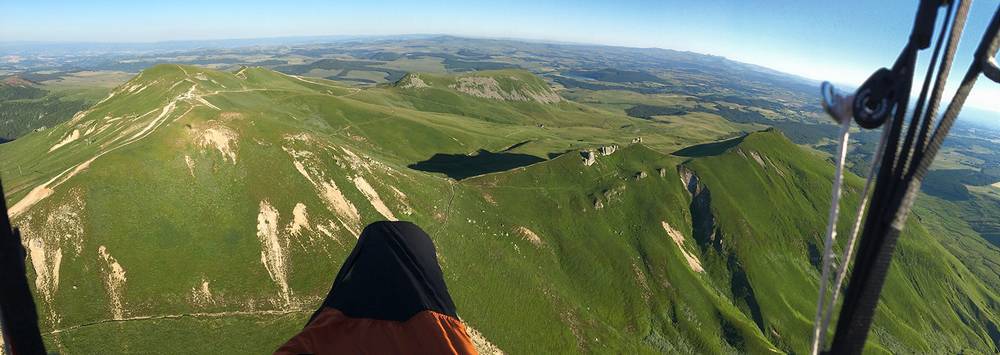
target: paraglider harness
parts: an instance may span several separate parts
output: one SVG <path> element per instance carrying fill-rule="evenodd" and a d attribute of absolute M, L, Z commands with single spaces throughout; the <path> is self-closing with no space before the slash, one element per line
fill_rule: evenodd
<path fill-rule="evenodd" d="M 828 81 L 821 86 L 823 108 L 841 125 L 837 167 L 823 257 L 822 276 L 811 353 L 858 354 L 862 352 L 896 244 L 923 179 L 979 76 L 983 75 L 1000 84 L 1000 69 L 995 58 L 1000 42 L 1000 5 L 996 10 L 974 55 L 972 62 L 945 111 L 932 130 L 953 59 L 972 0 L 921 0 L 910 37 L 892 68 L 879 68 L 852 95 L 838 93 Z M 871 163 L 867 181 L 849 239 L 842 253 L 830 296 L 827 291 L 834 255 L 832 251 L 850 125 L 852 120 L 864 129 L 883 128 L 882 137 Z M 927 71 L 909 121 L 904 130 L 904 120 L 909 107 L 918 52 L 930 47 L 936 23 L 943 7 L 944 15 Z M 830 349 L 823 351 L 826 332 L 857 241 L 857 253 Z M 861 229 L 862 215 L 869 199 L 871 204 Z M 874 180 L 874 189 L 870 198 L 868 192 Z"/>

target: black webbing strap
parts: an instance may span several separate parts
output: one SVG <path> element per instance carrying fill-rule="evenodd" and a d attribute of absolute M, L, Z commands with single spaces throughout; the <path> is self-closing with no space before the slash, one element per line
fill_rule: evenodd
<path fill-rule="evenodd" d="M 26 275 L 25 262 L 25 254 L 18 231 L 12 228 L 8 215 L 2 184 L 0 182 L 0 325 L 2 329 L 5 346 L 13 355 L 34 354 L 46 354 L 39 330 L 36 309 Z"/>
<path fill-rule="evenodd" d="M 934 89 L 930 103 L 926 99 L 930 87 L 931 79 L 934 75 L 940 52 L 948 25 L 957 23 L 951 20 L 954 2 L 947 5 L 947 11 L 941 29 L 942 35 L 938 36 L 932 56 L 926 72 L 924 81 L 909 124 L 897 166 L 902 167 L 906 162 L 918 129 L 922 131 L 931 124 L 924 115 L 925 103 L 929 118 L 935 116 L 931 113 L 936 111 L 937 100 L 940 96 L 937 90 L 943 88 L 943 83 L 947 76 L 947 70 L 950 69 L 952 51 L 953 51 L 958 41 L 949 41 L 948 45 L 949 49 L 941 63 Z M 902 180 L 905 169 L 897 169 L 896 178 Z"/>
<path fill-rule="evenodd" d="M 928 170 L 933 160 L 958 116 L 971 90 L 979 76 L 985 72 L 990 66 L 990 59 L 995 56 L 1000 46 L 1000 6 L 999 4 L 975 54 L 975 57 L 950 103 L 933 135 L 930 139 L 925 150 L 916 152 L 919 164 L 911 169 L 912 178 L 919 182 Z"/>
<path fill-rule="evenodd" d="M 873 215 L 866 219 L 858 247 L 852 274 L 846 291 L 831 351 L 836 354 L 847 353 L 859 353 L 866 339 L 870 327 L 872 311 L 877 303 L 885 275 L 881 270 L 887 270 L 890 258 L 895 245 L 896 236 L 883 232 L 888 229 L 888 218 L 883 215 Z M 895 162 L 910 86 L 910 79 L 902 83 L 896 107 L 895 117 L 892 121 L 881 166 L 876 182 L 869 211 L 885 211 L 889 209 L 891 190 L 896 184 L 893 169 Z M 912 74 L 912 65 L 915 61 L 915 50 L 909 45 L 901 57 L 911 69 L 904 73 Z M 838 349 L 838 345 L 850 349 L 857 348 L 857 351 Z"/>
<path fill-rule="evenodd" d="M 918 128 L 920 133 L 903 145 L 897 157 L 895 140 L 899 138 L 902 114 L 906 109 L 904 97 L 899 97 L 895 121 L 890 129 L 891 134 L 869 211 L 876 211 L 866 221 L 850 281 L 841 310 L 833 343 L 829 353 L 838 354 L 860 354 L 863 350 L 896 244 L 923 178 L 957 117 L 976 80 L 989 66 L 989 59 L 995 54 L 1000 43 L 1000 5 L 997 10 L 976 52 L 973 62 L 932 136 L 928 139 L 927 135 L 938 106 L 957 43 L 962 31 L 971 1 L 960 1 L 951 26 L 948 44 L 926 112 L 920 121 L 916 115 L 908 130 L 908 136 Z M 912 156 L 907 165 L 907 154 Z M 905 97 L 908 91 L 901 91 Z M 902 57 L 907 55 L 907 49 Z"/>

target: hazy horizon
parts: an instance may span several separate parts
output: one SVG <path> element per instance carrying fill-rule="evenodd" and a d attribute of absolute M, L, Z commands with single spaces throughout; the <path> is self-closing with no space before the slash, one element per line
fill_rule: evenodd
<path fill-rule="evenodd" d="M 188 50 L 200 48 L 218 48 L 225 42 L 245 42 L 228 46 L 234 48 L 258 46 L 272 46 L 320 43 L 337 40 L 390 39 L 448 37 L 545 43 L 587 46 L 604 46 L 643 49 L 654 49 L 685 52 L 721 57 L 742 63 L 761 66 L 806 80 L 819 81 L 830 80 L 845 86 L 853 83 L 830 78 L 812 77 L 786 71 L 763 64 L 749 62 L 719 54 L 660 47 L 640 47 L 598 43 L 553 40 L 534 38 L 473 36 L 445 33 L 401 33 L 399 34 L 369 35 L 341 35 L 331 34 L 261 37 L 223 38 L 185 39 L 176 39 L 153 41 L 119 42 L 111 41 L 0 41 L 0 46 L 55 46 L 78 45 L 131 46 L 154 46 L 160 44 L 180 44 L 189 43 L 194 44 L 187 48 L 161 49 L 148 49 L 144 51 L 169 51 Z M 1000 103 L 995 107 L 977 104 L 972 98 L 995 97 L 987 93 L 977 93 L 994 84 L 987 79 L 979 82 L 972 94 L 964 112 L 972 121 L 1000 128 L 1000 120 L 991 120 L 982 116 L 986 114 L 1000 114 Z M 200 47 L 195 44 L 216 42 L 218 45 Z M 954 66 L 952 70 L 958 69 L 965 70 L 965 67 Z M 949 87 L 950 91 L 954 90 L 954 82 Z M 115 52 L 109 49 L 104 52 Z M 0 55 L 4 48 L 0 47 Z"/>
<path fill-rule="evenodd" d="M 762 4 L 749 4 L 732 0 L 715 0 L 698 2 L 634 0 L 614 1 L 539 1 L 516 0 L 500 3 L 481 1 L 462 2 L 433 1 L 416 4 L 395 0 L 366 3 L 335 4 L 308 0 L 292 0 L 280 3 L 262 1 L 172 2 L 130 2 L 112 0 L 95 2 L 41 1 L 0 5 L 0 42 L 123 43 L 149 43 L 342 36 L 395 36 L 409 34 L 439 34 L 463 37 L 510 39 L 678 50 L 714 55 L 811 79 L 858 85 L 875 69 L 891 65 L 908 37 L 917 3 L 910 1 L 865 2 L 858 0 L 838 3 L 777 0 Z M 957 50 L 951 77 L 960 77 L 965 71 L 996 3 L 972 3 L 964 37 Z M 1000 112 L 1000 84 L 982 81 L 969 98 L 970 105 Z"/>

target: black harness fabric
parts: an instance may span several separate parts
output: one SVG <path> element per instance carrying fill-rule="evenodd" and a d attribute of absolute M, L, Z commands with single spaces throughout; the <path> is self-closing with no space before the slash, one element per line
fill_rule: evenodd
<path fill-rule="evenodd" d="M 449 294 L 437 259 L 435 247 L 431 239 L 423 230 L 413 223 L 380 221 L 369 225 L 363 230 L 355 247 L 341 268 L 323 305 L 340 311 L 350 317 L 382 320 L 405 321 L 421 311 L 429 310 L 457 318 L 455 306 Z"/>

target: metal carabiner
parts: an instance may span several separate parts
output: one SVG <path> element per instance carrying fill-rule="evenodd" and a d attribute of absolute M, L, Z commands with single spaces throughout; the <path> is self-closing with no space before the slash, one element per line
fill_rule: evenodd
<path fill-rule="evenodd" d="M 853 119 L 853 111 L 852 107 L 854 99 L 854 94 L 845 94 L 837 89 L 829 82 L 826 81 L 821 84 L 821 104 L 826 113 L 830 115 L 837 124 L 842 124 L 844 121 Z"/>
<path fill-rule="evenodd" d="M 867 79 L 854 95 L 852 107 L 855 122 L 860 126 L 866 129 L 874 129 L 879 127 L 885 123 L 895 105 L 895 74 L 887 68 L 880 68 Z"/>

